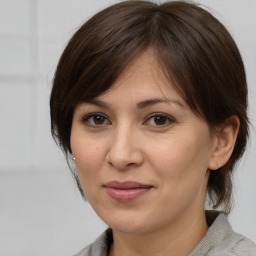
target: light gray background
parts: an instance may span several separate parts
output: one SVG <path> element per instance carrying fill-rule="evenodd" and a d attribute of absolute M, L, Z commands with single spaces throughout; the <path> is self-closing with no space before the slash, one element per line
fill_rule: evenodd
<path fill-rule="evenodd" d="M 0 256 L 59 256 L 72 255 L 94 239 L 105 227 L 92 210 L 88 204 L 83 202 L 74 184 L 61 152 L 57 149 L 50 135 L 48 99 L 53 75 L 57 61 L 64 46 L 70 37 L 82 22 L 99 10 L 117 1 L 103 0 L 0 0 Z M 256 241 L 256 176 L 255 165 L 256 149 L 255 145 L 256 91 L 256 0 L 206 0 L 200 1 L 214 10 L 214 14 L 226 25 L 235 39 L 241 51 L 246 67 L 249 87 L 250 109 L 250 117 L 254 127 L 251 136 L 251 146 L 244 159 L 238 167 L 238 173 L 235 177 L 235 206 L 231 215 L 230 220 L 235 230 Z"/>

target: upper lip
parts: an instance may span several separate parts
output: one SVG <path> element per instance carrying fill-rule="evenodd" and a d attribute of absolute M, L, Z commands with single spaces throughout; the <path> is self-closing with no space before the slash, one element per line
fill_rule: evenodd
<path fill-rule="evenodd" d="M 127 189 L 144 188 L 149 188 L 153 187 L 152 185 L 144 184 L 138 182 L 132 181 L 118 182 L 120 181 L 111 181 L 106 183 L 102 186 L 106 187 L 120 189 Z"/>

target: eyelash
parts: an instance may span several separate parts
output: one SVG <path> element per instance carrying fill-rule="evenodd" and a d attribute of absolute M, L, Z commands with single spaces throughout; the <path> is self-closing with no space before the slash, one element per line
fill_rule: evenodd
<path fill-rule="evenodd" d="M 143 123 L 143 125 L 151 125 L 159 128 L 168 126 L 170 124 L 174 123 L 176 120 L 172 117 L 168 115 L 161 113 L 154 113 L 150 115 L 149 115 Z M 98 128 L 111 124 L 111 123 L 105 115 L 101 113 L 90 113 L 82 118 L 82 122 L 86 124 L 86 125 L 94 128 Z M 163 124 L 158 125 L 156 124 L 149 124 L 149 120 L 153 119 L 154 118 L 164 118 L 163 122 L 164 121 L 165 123 Z M 101 124 L 94 124 L 96 123 L 92 120 L 94 123 L 93 125 L 90 121 L 91 118 L 95 118 L 96 117 L 100 117 L 102 121 L 103 118 L 103 123 Z M 108 121 L 107 122 L 107 123 L 104 122 Z M 167 122 L 167 125 L 166 123 Z"/>
<path fill-rule="evenodd" d="M 104 122 L 109 119 L 103 114 L 101 113 L 91 113 L 87 115 L 82 118 L 82 122 L 91 127 L 96 128 L 101 127 L 107 125 L 105 124 L 94 124 L 90 123 L 90 118 L 101 117 L 99 118 L 104 118 Z M 107 122 L 110 124 L 112 124 L 109 121 Z"/>
<path fill-rule="evenodd" d="M 176 120 L 172 117 L 166 114 L 160 113 L 156 113 L 149 115 L 146 119 L 146 121 L 142 124 L 149 123 L 150 118 L 151 119 L 158 118 L 156 117 L 164 118 L 165 122 L 164 124 L 160 125 L 153 125 L 151 126 L 159 127 L 159 128 L 168 126 L 170 124 L 174 123 Z M 167 125 L 166 123 L 167 121 Z"/>

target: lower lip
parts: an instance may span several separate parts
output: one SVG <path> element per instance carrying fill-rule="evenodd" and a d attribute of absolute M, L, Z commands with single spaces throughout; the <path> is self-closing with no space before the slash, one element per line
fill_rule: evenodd
<path fill-rule="evenodd" d="M 118 201 L 122 202 L 126 202 L 134 200 L 147 192 L 151 189 L 151 187 L 147 188 L 141 188 L 123 189 L 119 189 L 110 187 L 106 187 L 106 190 L 109 196 Z"/>

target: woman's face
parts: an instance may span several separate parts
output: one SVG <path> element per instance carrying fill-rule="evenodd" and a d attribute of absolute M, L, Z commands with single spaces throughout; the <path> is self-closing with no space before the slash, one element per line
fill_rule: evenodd
<path fill-rule="evenodd" d="M 150 51 L 147 51 L 137 57 L 130 63 L 108 91 L 87 103 L 80 104 L 75 110 L 72 126 L 71 137 L 71 148 L 74 156 L 80 182 L 85 195 L 97 214 L 112 228 L 120 232 L 131 233 L 143 233 L 190 221 L 203 212 L 208 177 L 209 173 L 208 168 L 213 162 L 213 153 L 217 138 L 210 133 L 207 123 L 195 115 L 180 96 L 174 90 L 161 71 Z"/>

